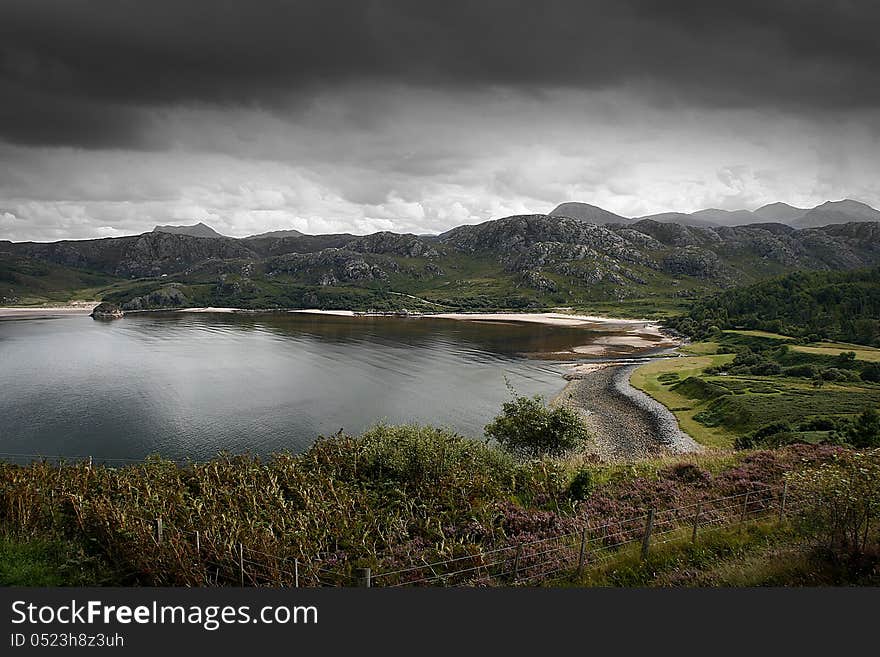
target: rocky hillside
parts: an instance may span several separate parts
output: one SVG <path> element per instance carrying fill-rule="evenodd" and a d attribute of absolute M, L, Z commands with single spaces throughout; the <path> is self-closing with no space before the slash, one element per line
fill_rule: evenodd
<path fill-rule="evenodd" d="M 706 227 L 642 220 L 627 226 L 601 226 L 563 217 L 544 215 L 526 215 L 506 218 L 474 226 L 461 226 L 440 236 L 439 241 L 454 250 L 494 257 L 512 271 L 546 269 L 570 276 L 575 271 L 590 272 L 586 282 L 597 282 L 604 275 L 621 284 L 624 280 L 639 281 L 638 270 L 646 269 L 674 276 L 683 275 L 709 280 L 721 285 L 762 277 L 763 270 L 816 269 L 845 269 L 871 265 L 880 261 L 880 244 L 877 240 L 880 223 L 849 224 L 809 230 L 797 230 L 781 224 L 759 224 L 740 227 Z"/>
<path fill-rule="evenodd" d="M 193 305 L 242 305 L 247 307 L 362 304 L 395 306 L 403 297 L 415 303 L 472 308 L 568 305 L 593 301 L 657 297 L 684 298 L 796 270 L 844 270 L 880 264 L 880 223 L 851 223 L 799 230 L 777 222 L 736 227 L 696 226 L 650 220 L 602 225 L 569 217 L 538 214 L 515 216 L 456 228 L 434 238 L 384 232 L 361 236 L 343 234 L 245 238 L 199 237 L 157 231 L 130 237 L 48 243 L 0 243 L 0 260 L 15 261 L 17 269 L 7 268 L 6 297 L 20 296 L 22 284 L 16 277 L 24 262 L 45 263 L 75 271 L 87 271 L 128 281 L 112 287 L 112 300 L 129 308 Z"/>

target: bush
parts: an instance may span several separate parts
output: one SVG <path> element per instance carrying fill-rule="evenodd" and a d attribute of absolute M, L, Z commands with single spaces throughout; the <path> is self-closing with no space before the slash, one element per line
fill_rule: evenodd
<path fill-rule="evenodd" d="M 851 452 L 840 452 L 833 460 L 816 468 L 789 475 L 789 479 L 795 492 L 811 502 L 804 512 L 804 519 L 811 528 L 824 534 L 831 549 L 860 554 L 865 550 L 869 535 L 868 528 L 880 513 L 880 487 L 876 486 L 880 478 L 880 451 L 873 450 L 865 453 Z"/>
<path fill-rule="evenodd" d="M 837 427 L 837 423 L 834 418 L 824 417 L 816 417 L 801 423 L 798 427 L 798 431 L 834 431 Z"/>
<path fill-rule="evenodd" d="M 814 364 L 803 364 L 784 368 L 783 373 L 785 376 L 794 377 L 815 378 L 818 374 L 819 370 Z"/>
<path fill-rule="evenodd" d="M 679 463 L 668 469 L 668 476 L 676 481 L 692 485 L 701 484 L 706 484 L 711 481 L 711 476 L 709 472 L 692 463 Z"/>
<path fill-rule="evenodd" d="M 590 470 L 584 470 L 577 473 L 571 482 L 568 489 L 568 494 L 571 499 L 579 501 L 586 499 L 591 492 L 594 485 Z"/>
<path fill-rule="evenodd" d="M 850 379 L 849 374 L 844 370 L 837 368 L 827 368 L 821 371 L 821 378 L 825 381 L 846 381 Z"/>
<path fill-rule="evenodd" d="M 495 440 L 508 451 L 519 457 L 531 458 L 545 456 L 559 456 L 582 444 L 589 436 L 584 422 L 576 412 L 563 406 L 548 409 L 539 395 L 532 398 L 516 395 L 512 401 L 503 403 L 501 414 L 485 427 L 486 435 Z"/>
<path fill-rule="evenodd" d="M 848 433 L 848 441 L 855 447 L 863 448 L 866 447 L 880 447 L 880 415 L 874 408 L 869 408 L 862 412 L 855 421 Z"/>
<path fill-rule="evenodd" d="M 880 383 L 880 363 L 871 363 L 863 368 L 860 373 L 862 380 L 876 383 Z"/>
<path fill-rule="evenodd" d="M 786 422 L 782 421 L 768 424 L 763 426 L 749 434 L 738 436 L 735 440 L 734 446 L 738 449 L 749 449 L 757 447 L 774 447 L 786 444 L 791 441 L 791 426 Z"/>

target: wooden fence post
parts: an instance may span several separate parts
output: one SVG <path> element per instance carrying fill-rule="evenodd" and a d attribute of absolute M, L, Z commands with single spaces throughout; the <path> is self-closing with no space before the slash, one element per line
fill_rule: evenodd
<path fill-rule="evenodd" d="M 740 523 L 740 528 L 744 523 L 746 518 L 749 500 L 750 496 L 750 492 L 747 492 L 745 497 L 741 514 Z"/>
<path fill-rule="evenodd" d="M 577 577 L 579 578 L 582 576 L 585 564 L 586 554 L 586 547 L 588 532 L 588 528 L 586 525 L 582 531 L 579 558 L 577 570 Z"/>
<path fill-rule="evenodd" d="M 779 509 L 778 522 L 782 522 L 784 517 L 785 509 L 787 498 L 787 493 L 788 483 L 786 480 L 784 483 L 781 499 L 780 505 Z"/>
<path fill-rule="evenodd" d="M 522 543 L 518 543 L 515 555 L 513 567 L 513 579 L 515 582 L 518 578 L 519 572 L 519 565 L 522 552 Z"/>
<path fill-rule="evenodd" d="M 694 517 L 692 535 L 692 543 L 695 543 L 700 519 L 702 511 L 702 503 L 698 504 L 696 512 Z"/>
<path fill-rule="evenodd" d="M 371 570 L 368 566 L 367 568 L 358 568 L 356 572 L 356 579 L 358 587 L 362 587 L 371 588 Z"/>
<path fill-rule="evenodd" d="M 157 517 L 155 520 L 155 536 L 157 544 L 161 545 L 163 541 L 163 522 L 161 517 Z"/>
<path fill-rule="evenodd" d="M 243 588 L 245 579 L 244 563 L 243 550 L 243 545 L 240 541 L 238 545 L 239 549 L 239 556 L 240 578 L 240 584 Z"/>
<path fill-rule="evenodd" d="M 647 557 L 650 543 L 650 539 L 653 527 L 654 517 L 655 510 L 653 508 L 649 510 L 647 515 L 641 551 L 641 559 L 645 560 Z"/>

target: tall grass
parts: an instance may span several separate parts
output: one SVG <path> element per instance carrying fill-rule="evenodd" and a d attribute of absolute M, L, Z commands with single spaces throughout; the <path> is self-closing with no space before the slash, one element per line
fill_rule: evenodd
<path fill-rule="evenodd" d="M 301 585 L 348 584 L 354 567 L 369 566 L 380 571 L 489 551 L 518 542 L 541 539 L 577 529 L 588 516 L 593 523 L 634 517 L 650 507 L 665 508 L 781 483 L 785 471 L 829 458 L 832 448 L 802 447 L 751 454 L 725 463 L 715 472 L 690 463 L 685 469 L 675 464 L 606 479 L 581 501 L 569 495 L 568 484 L 576 473 L 551 460 L 517 461 L 501 450 L 435 428 L 412 426 L 380 426 L 360 436 L 339 435 L 320 440 L 303 455 L 279 454 L 265 460 L 247 456 L 224 455 L 207 462 L 182 466 L 157 458 L 123 468 L 39 462 L 24 466 L 0 465 L 0 526 L 23 535 L 74 539 L 105 559 L 130 582 L 163 585 L 201 585 L 239 583 L 244 571 L 247 583 L 292 583 L 298 574 Z M 156 519 L 162 519 L 162 540 L 157 536 Z"/>

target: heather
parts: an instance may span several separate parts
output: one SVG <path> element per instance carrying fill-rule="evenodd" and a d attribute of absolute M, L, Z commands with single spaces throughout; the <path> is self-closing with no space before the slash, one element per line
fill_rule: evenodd
<path fill-rule="evenodd" d="M 105 563 L 126 583 L 186 585 L 236 584 L 243 559 L 255 582 L 289 582 L 296 561 L 300 584 L 349 583 L 354 568 L 368 565 L 377 573 L 459 557 L 472 558 L 493 550 L 577 531 L 586 521 L 595 526 L 637 517 L 650 508 L 669 509 L 782 484 L 786 472 L 804 470 L 832 460 L 843 451 L 840 447 L 803 445 L 710 458 L 645 463 L 636 468 L 585 465 L 578 468 L 550 458 L 518 460 L 500 448 L 425 426 L 380 426 L 360 436 L 339 435 L 322 439 L 302 455 L 280 454 L 264 460 L 246 456 L 222 456 L 207 462 L 181 465 L 155 458 L 138 465 L 114 468 L 84 463 L 61 465 L 48 462 L 0 466 L 0 522 L 7 533 L 71 542 Z M 162 519 L 161 542 L 157 536 L 156 519 Z M 639 532 L 636 523 L 623 531 Z"/>

